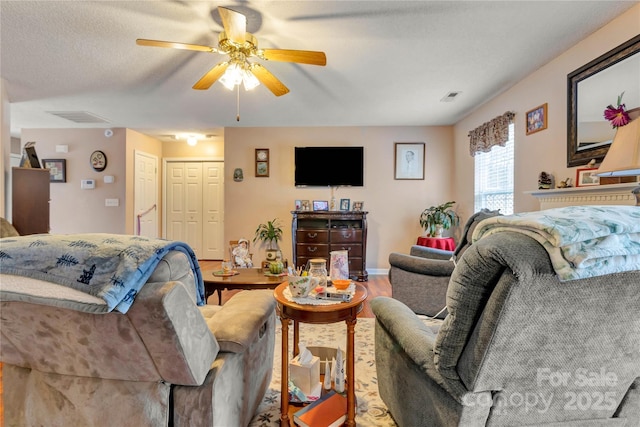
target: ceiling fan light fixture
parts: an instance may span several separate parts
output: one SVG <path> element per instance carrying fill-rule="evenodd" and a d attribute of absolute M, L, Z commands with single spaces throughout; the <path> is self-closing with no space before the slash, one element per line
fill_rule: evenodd
<path fill-rule="evenodd" d="M 238 61 L 234 61 L 229 66 L 221 78 L 220 81 L 227 89 L 232 90 L 237 86 L 243 84 L 246 91 L 252 90 L 260 84 L 259 80 L 256 77 L 250 70 L 250 63 L 247 61 L 242 62 Z"/>
<path fill-rule="evenodd" d="M 260 85 L 259 81 L 256 77 L 250 70 L 246 69 L 243 72 L 243 78 L 242 78 L 245 90 L 249 91 Z"/>

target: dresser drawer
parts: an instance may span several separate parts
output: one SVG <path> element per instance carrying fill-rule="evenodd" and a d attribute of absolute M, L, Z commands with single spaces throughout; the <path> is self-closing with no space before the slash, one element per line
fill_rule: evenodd
<path fill-rule="evenodd" d="M 305 257 L 316 258 L 314 257 L 327 258 L 329 255 L 329 245 L 327 244 L 301 243 L 297 243 L 296 246 L 297 258 Z"/>
<path fill-rule="evenodd" d="M 339 229 L 333 229 L 330 231 L 331 235 L 331 243 L 344 242 L 353 242 L 360 243 L 362 240 L 362 230 L 358 229 L 348 228 Z"/>
<path fill-rule="evenodd" d="M 356 244 L 343 243 L 341 244 L 334 244 L 333 241 L 330 247 L 330 251 L 335 251 L 344 250 L 348 251 L 348 258 L 355 257 L 362 257 L 362 245 L 358 243 Z"/>
<path fill-rule="evenodd" d="M 329 234 L 328 230 L 316 230 L 313 229 L 309 230 L 296 230 L 296 243 L 329 243 Z"/>

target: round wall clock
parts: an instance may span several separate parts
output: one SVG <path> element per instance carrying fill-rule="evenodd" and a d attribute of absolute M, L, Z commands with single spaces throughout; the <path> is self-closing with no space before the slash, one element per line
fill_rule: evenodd
<path fill-rule="evenodd" d="M 91 154 L 90 159 L 90 163 L 92 167 L 95 171 L 100 172 L 106 169 L 107 165 L 107 158 L 104 152 L 100 151 L 101 150 L 96 150 Z"/>

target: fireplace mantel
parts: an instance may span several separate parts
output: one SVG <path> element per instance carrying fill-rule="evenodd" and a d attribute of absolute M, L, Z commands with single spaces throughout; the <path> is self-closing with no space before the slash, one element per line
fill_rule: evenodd
<path fill-rule="evenodd" d="M 640 184 L 638 183 L 632 183 L 601 185 L 596 186 L 576 187 L 544 190 L 526 191 L 525 194 L 529 194 L 537 198 L 540 204 L 540 210 L 561 207 L 583 205 L 635 205 L 636 201 L 635 197 L 630 191 Z"/>

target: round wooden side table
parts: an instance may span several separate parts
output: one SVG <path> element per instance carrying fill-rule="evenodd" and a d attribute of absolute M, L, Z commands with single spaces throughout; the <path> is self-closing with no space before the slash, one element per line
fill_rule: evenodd
<path fill-rule="evenodd" d="M 299 323 L 325 324 L 345 321 L 347 328 L 346 368 L 347 416 L 345 426 L 355 426 L 355 367 L 354 348 L 355 326 L 357 322 L 357 315 L 362 309 L 367 296 L 367 290 L 363 285 L 355 283 L 356 291 L 354 296 L 350 302 L 327 305 L 302 305 L 288 300 L 284 295 L 284 290 L 288 287 L 288 283 L 283 283 L 275 288 L 274 295 L 277 302 L 277 310 L 282 324 L 281 367 L 281 427 L 290 426 L 289 412 L 288 377 L 289 351 L 288 346 L 289 324 L 292 319 L 294 325 L 293 352 L 294 357 L 298 353 L 299 331 Z"/>

